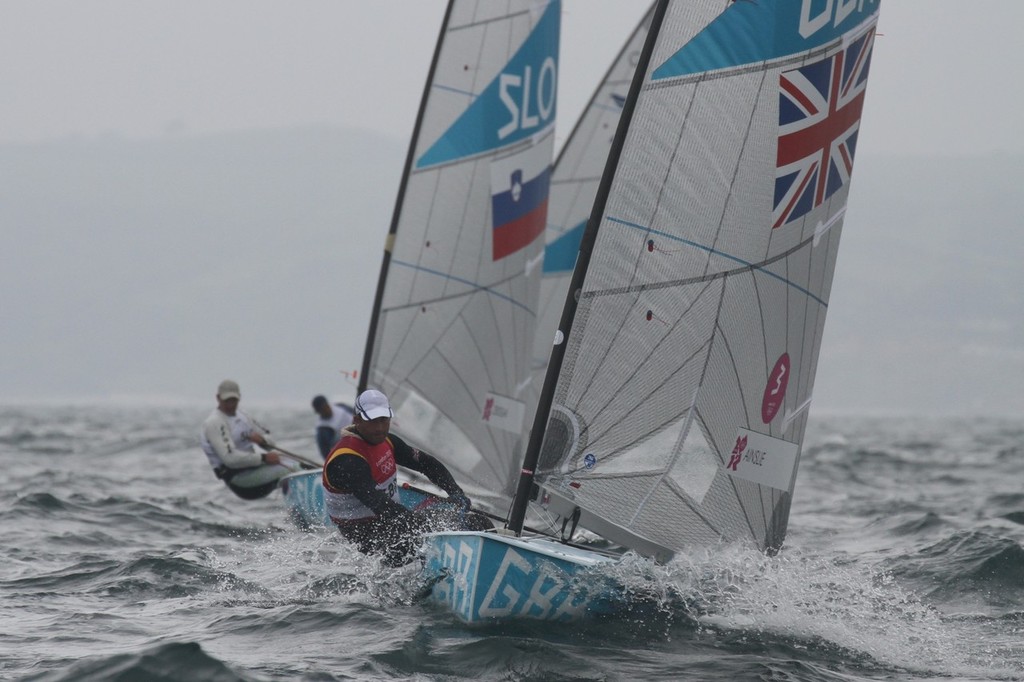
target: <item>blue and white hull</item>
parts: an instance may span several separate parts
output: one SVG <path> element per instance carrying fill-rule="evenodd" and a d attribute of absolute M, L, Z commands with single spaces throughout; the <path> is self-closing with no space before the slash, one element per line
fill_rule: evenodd
<path fill-rule="evenodd" d="M 465 532 L 431 533 L 425 536 L 424 573 L 428 580 L 434 581 L 429 599 L 452 611 L 463 621 L 470 623 L 520 618 L 559 621 L 572 621 L 595 615 L 606 615 L 618 612 L 624 607 L 622 587 L 599 570 L 616 561 L 615 557 L 563 544 L 546 538 L 527 538 L 507 536 L 492 532 Z"/>
<path fill-rule="evenodd" d="M 318 470 L 310 470 L 293 473 L 282 478 L 279 485 L 290 516 L 295 523 L 303 528 L 311 528 L 332 525 L 324 504 L 324 491 L 322 483 L 322 472 Z"/>
<path fill-rule="evenodd" d="M 298 526 L 305 529 L 321 527 L 333 527 L 333 523 L 328 515 L 324 499 L 324 490 L 322 482 L 322 472 L 318 470 L 308 470 L 287 475 L 281 479 L 280 486 L 289 515 Z M 399 487 L 399 502 L 408 509 L 416 509 L 431 497 L 425 492 L 404 485 Z"/>

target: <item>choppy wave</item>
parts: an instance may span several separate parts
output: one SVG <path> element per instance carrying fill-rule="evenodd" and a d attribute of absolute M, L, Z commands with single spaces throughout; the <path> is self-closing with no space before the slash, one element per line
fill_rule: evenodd
<path fill-rule="evenodd" d="M 279 499 L 240 502 L 211 476 L 194 434 L 206 410 L 61 409 L 0 411 L 0 464 L 8 475 L 1 480 L 0 647 L 11 652 L 0 661 L 0 678 L 47 680 L 137 680 L 418 679 L 457 678 L 524 680 L 631 679 L 757 679 L 824 680 L 1024 679 L 1024 492 L 1020 492 L 1024 425 L 1010 422 L 951 422 L 879 419 L 814 421 L 800 470 L 786 548 L 774 557 L 731 545 L 691 553 L 661 567 L 635 557 L 606 569 L 630 591 L 630 611 L 568 627 L 530 622 L 467 627 L 425 600 L 415 567 L 393 571 L 354 551 L 330 531 L 300 532 L 289 523 Z M 314 450 L 308 416 L 297 411 L 270 419 L 293 451 Z"/>

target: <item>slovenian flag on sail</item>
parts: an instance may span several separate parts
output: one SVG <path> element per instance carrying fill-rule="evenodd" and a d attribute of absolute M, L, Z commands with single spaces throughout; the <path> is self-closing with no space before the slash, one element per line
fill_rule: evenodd
<path fill-rule="evenodd" d="M 553 136 L 548 135 L 546 139 L 515 154 L 493 160 L 491 166 L 492 222 L 492 256 L 495 261 L 506 257 L 526 247 L 545 231 L 550 182 Z"/>
<path fill-rule="evenodd" d="M 826 59 L 783 73 L 780 78 L 779 129 L 773 224 L 777 228 L 795 221 L 811 212 L 849 181 L 852 170 L 875 32 L 873 27 L 840 52 Z"/>

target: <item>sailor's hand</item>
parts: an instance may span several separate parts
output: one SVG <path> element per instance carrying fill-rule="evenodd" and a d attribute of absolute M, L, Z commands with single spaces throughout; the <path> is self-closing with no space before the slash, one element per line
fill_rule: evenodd
<path fill-rule="evenodd" d="M 471 500 L 461 491 L 453 495 L 449 495 L 448 500 L 451 503 L 465 510 L 469 510 L 471 507 Z"/>
<path fill-rule="evenodd" d="M 281 460 L 280 459 L 280 453 L 273 451 L 268 451 L 262 455 L 263 463 L 268 464 L 279 464 Z"/>
<path fill-rule="evenodd" d="M 251 431 L 246 434 L 246 438 L 251 442 L 253 442 L 260 446 L 265 447 L 269 445 L 266 438 L 258 431 Z"/>

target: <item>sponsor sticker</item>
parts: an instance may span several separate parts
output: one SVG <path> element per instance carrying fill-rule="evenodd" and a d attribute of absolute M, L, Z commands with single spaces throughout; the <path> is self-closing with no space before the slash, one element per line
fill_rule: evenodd
<path fill-rule="evenodd" d="M 481 413 L 481 420 L 490 426 L 514 433 L 521 433 L 525 415 L 525 404 L 511 398 L 487 392 Z"/>
<path fill-rule="evenodd" d="M 770 374 L 764 391 L 762 405 L 762 419 L 765 424 L 770 423 L 778 413 L 784 402 L 790 371 L 790 359 L 787 353 L 783 353 L 778 359 Z"/>
<path fill-rule="evenodd" d="M 793 443 L 741 428 L 738 430 L 733 449 L 725 465 L 726 471 L 729 475 L 755 483 L 790 492 L 793 475 L 797 462 L 799 447 Z"/>

